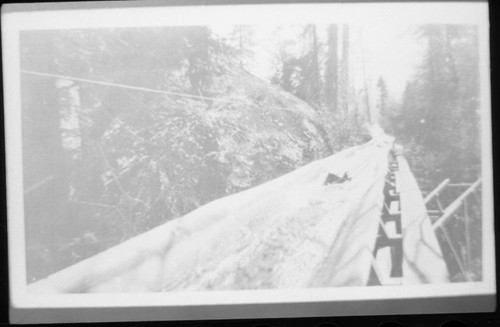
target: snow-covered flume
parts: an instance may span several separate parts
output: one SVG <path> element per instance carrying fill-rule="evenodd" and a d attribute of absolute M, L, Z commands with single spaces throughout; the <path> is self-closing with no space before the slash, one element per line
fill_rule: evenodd
<path fill-rule="evenodd" d="M 437 240 L 428 217 L 420 190 L 400 150 L 396 149 L 393 137 L 387 135 L 376 125 L 370 128 L 372 140 L 362 145 L 349 148 L 324 159 L 315 161 L 278 178 L 250 189 L 211 202 L 182 217 L 168 222 L 143 234 L 27 286 L 30 293 L 139 292 L 271 289 L 318 287 L 359 286 L 375 284 L 410 284 L 448 282 L 448 272 Z M 390 231 L 392 225 L 383 223 L 382 214 L 387 201 L 384 189 L 390 166 L 390 157 L 398 168 L 393 174 L 394 194 L 398 194 L 398 204 L 391 215 L 399 215 L 401 231 Z M 401 239 L 403 260 L 397 261 L 391 247 L 375 247 L 383 231 L 389 239 Z M 394 278 L 394 267 L 397 263 L 401 266 L 400 275 Z"/>

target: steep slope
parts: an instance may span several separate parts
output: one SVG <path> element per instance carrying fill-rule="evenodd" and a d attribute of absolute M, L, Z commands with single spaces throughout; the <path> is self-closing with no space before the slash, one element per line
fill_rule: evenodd
<path fill-rule="evenodd" d="M 28 232 L 28 280 L 33 281 L 124 241 L 170 220 L 181 216 L 211 201 L 246 189 L 276 178 L 308 163 L 332 154 L 329 142 L 314 110 L 302 101 L 244 71 L 234 71 L 221 76 L 217 92 L 210 98 L 189 95 L 179 96 L 142 92 L 136 90 L 57 78 L 56 84 L 66 86 L 59 91 L 67 99 L 61 110 L 62 140 L 65 153 L 64 160 L 68 194 L 60 197 L 59 217 L 47 217 L 52 225 L 39 223 L 40 210 L 36 203 L 45 201 L 37 191 L 25 197 Z M 37 159 L 30 157 L 36 152 L 27 147 L 25 151 L 27 186 L 47 176 L 37 176 Z M 42 147 L 52 146 L 44 143 L 42 137 L 27 133 L 25 144 Z M 55 245 L 51 230 L 59 230 L 60 238 Z M 27 76 L 42 83 L 45 77 Z M 25 115 L 29 116 L 33 108 L 25 107 Z M 122 81 L 116 79 L 112 82 L 123 86 Z M 34 90 L 25 89 L 28 95 Z"/>

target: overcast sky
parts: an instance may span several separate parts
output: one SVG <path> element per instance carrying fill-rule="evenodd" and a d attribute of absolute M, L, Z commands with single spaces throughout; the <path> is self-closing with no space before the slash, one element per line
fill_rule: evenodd
<path fill-rule="evenodd" d="M 377 81 L 380 76 L 384 78 L 387 84 L 390 94 L 397 99 L 401 97 L 407 81 L 411 79 L 415 69 L 422 61 L 425 49 L 424 44 L 416 38 L 413 27 L 380 24 L 368 27 L 364 26 L 354 27 L 357 32 L 355 36 L 357 39 L 353 40 L 353 46 L 363 47 L 363 51 L 354 51 L 359 55 L 353 58 L 354 62 L 352 68 L 355 72 L 355 83 L 359 85 L 362 80 L 362 57 L 364 57 L 366 70 L 366 75 L 371 85 L 372 90 L 376 85 Z"/>
<path fill-rule="evenodd" d="M 350 50 L 351 58 L 351 81 L 357 90 L 363 88 L 363 58 L 365 63 L 364 67 L 371 94 L 371 100 L 375 100 L 377 79 L 382 76 L 386 81 L 390 95 L 394 100 L 399 100 L 404 90 L 406 83 L 412 76 L 416 67 L 421 62 L 424 48 L 422 43 L 417 40 L 413 31 L 415 26 L 405 25 L 386 24 L 382 23 L 368 26 L 358 25 L 351 25 L 351 46 Z M 300 29 L 293 26 L 261 25 L 253 25 L 254 34 L 253 61 L 247 64 L 246 68 L 254 74 L 269 81 L 275 71 L 273 64 L 283 44 L 286 39 L 296 40 Z M 216 26 L 213 31 L 225 35 L 232 27 Z M 326 26 L 320 25 L 317 29 L 320 40 L 325 38 Z M 339 46 L 341 46 L 339 31 Z"/>

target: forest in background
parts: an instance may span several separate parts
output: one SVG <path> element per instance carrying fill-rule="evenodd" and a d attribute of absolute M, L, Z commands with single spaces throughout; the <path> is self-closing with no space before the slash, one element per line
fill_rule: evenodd
<path fill-rule="evenodd" d="M 52 78 L 31 74 L 22 74 L 23 142 L 28 281 L 36 280 L 190 211 L 212 200 L 255 186 L 291 171 L 307 163 L 367 140 L 363 124 L 377 121 L 404 146 L 406 156 L 425 195 L 446 178 L 461 182 L 474 182 L 481 173 L 478 39 L 476 26 L 426 25 L 412 27 L 412 34 L 425 50 L 401 98 L 394 97 L 383 76 L 352 75 L 353 65 L 365 67 L 364 61 L 353 41 L 354 25 L 327 25 L 278 26 L 282 30 L 293 29 L 272 54 L 272 72 L 268 81 L 258 78 L 248 71 L 257 51 L 252 26 L 234 26 L 222 36 L 206 26 L 184 27 L 100 29 L 23 32 L 21 36 L 21 68 L 25 71 L 47 73 L 84 79 Z M 480 278 L 481 223 L 477 214 L 472 230 L 476 250 L 475 279 Z M 376 79 L 376 90 L 367 84 Z M 464 278 L 455 273 L 457 282 Z M 129 89 L 115 85 L 136 86 Z"/>

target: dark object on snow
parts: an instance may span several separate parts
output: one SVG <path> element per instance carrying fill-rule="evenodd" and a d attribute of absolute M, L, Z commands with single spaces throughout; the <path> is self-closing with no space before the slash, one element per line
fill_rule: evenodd
<path fill-rule="evenodd" d="M 349 177 L 346 171 L 343 176 L 344 177 L 340 177 L 332 173 L 329 173 L 324 183 L 324 185 L 333 184 L 340 184 L 345 182 L 346 181 L 350 181 L 351 179 L 350 175 Z"/>

